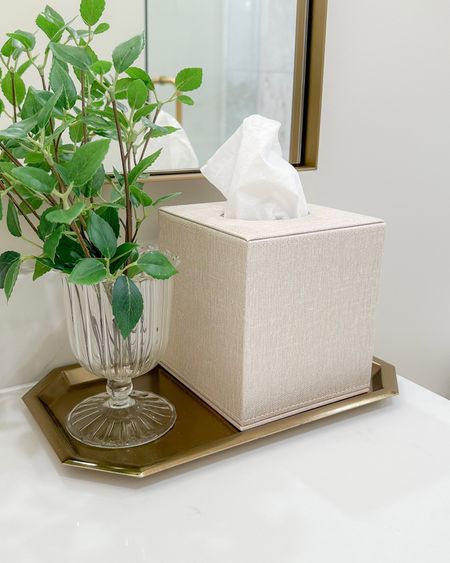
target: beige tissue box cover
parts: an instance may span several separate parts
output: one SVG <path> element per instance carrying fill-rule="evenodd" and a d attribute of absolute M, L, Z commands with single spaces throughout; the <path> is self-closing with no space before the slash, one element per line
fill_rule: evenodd
<path fill-rule="evenodd" d="M 169 206 L 160 210 L 160 246 L 178 254 L 182 261 L 175 281 L 170 343 L 163 361 L 166 368 L 240 430 L 249 428 L 341 399 L 369 391 L 374 333 L 374 320 L 380 274 L 385 224 L 383 220 L 310 204 L 310 215 L 306 218 L 275 221 L 251 221 L 224 219 L 222 203 Z"/>

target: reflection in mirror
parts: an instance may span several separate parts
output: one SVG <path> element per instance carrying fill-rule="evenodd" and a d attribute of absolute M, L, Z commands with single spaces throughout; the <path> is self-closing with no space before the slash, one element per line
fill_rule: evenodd
<path fill-rule="evenodd" d="M 174 103 L 166 106 L 158 124 L 181 127 L 180 131 L 161 139 L 154 139 L 155 149 L 164 145 L 163 153 L 157 163 L 159 170 L 179 170 L 196 169 L 205 163 L 223 143 L 239 126 L 245 117 L 257 113 L 281 122 L 280 140 L 285 158 L 289 158 L 295 50 L 297 0 L 147 0 L 147 46 L 148 70 L 157 83 L 158 96 L 167 100 L 173 93 L 173 80 L 178 69 L 187 66 L 203 67 L 204 76 L 202 88 L 196 93 L 194 107 Z"/>

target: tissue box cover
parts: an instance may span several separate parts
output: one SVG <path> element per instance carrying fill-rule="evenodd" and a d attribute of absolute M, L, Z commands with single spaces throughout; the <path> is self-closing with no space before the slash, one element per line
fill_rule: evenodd
<path fill-rule="evenodd" d="M 160 246 L 180 255 L 181 264 L 175 280 L 170 343 L 162 363 L 173 374 L 240 430 L 369 391 L 374 334 L 374 319 L 380 274 L 385 224 L 383 220 L 310 204 L 309 217 L 276 221 L 249 221 L 223 218 L 223 203 L 168 206 L 160 210 Z"/>

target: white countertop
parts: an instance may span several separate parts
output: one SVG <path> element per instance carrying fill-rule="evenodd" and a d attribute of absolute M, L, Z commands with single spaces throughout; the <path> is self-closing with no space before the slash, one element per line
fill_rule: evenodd
<path fill-rule="evenodd" d="M 0 391 L 0 563 L 88 563 L 100 561 L 111 563 L 367 563 L 445 563 L 450 561 L 450 402 L 406 380 L 399 377 L 400 396 L 250 445 L 172 470 L 163 475 L 139 481 L 62 466 L 20 399 L 26 388 Z"/>

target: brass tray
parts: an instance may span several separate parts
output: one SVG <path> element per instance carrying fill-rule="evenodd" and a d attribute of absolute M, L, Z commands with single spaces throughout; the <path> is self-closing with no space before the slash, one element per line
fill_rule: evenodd
<path fill-rule="evenodd" d="M 390 397 L 398 393 L 395 367 L 381 360 L 374 359 L 373 365 L 371 390 L 367 393 L 294 415 L 245 431 L 239 431 L 172 376 L 160 365 L 148 374 L 134 379 L 135 389 L 150 390 L 168 398 L 175 405 L 177 412 L 177 421 L 173 429 L 160 439 L 147 445 L 126 449 L 102 449 L 84 445 L 73 438 L 65 431 L 64 422 L 67 415 L 77 403 L 90 395 L 102 392 L 105 387 L 105 380 L 97 378 L 79 366 L 71 366 L 54 370 L 24 395 L 23 399 L 62 463 L 81 468 L 142 478 L 155 474 L 176 466 L 265 437 Z"/>

